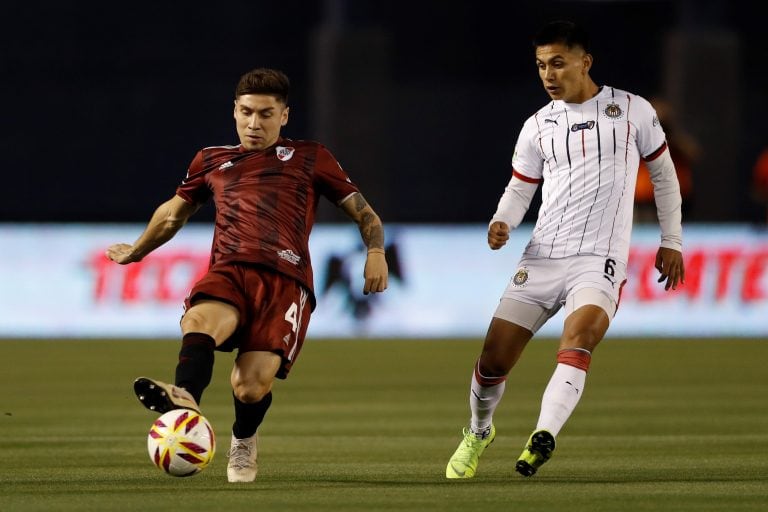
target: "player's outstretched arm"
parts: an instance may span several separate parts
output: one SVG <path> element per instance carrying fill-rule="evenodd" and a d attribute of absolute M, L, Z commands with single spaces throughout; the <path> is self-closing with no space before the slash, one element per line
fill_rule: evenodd
<path fill-rule="evenodd" d="M 655 267 L 661 274 L 657 282 L 666 281 L 664 288 L 667 290 L 671 289 L 675 290 L 678 284 L 683 284 L 685 273 L 682 253 L 674 249 L 664 247 L 660 247 L 657 253 L 655 261 Z"/>
<path fill-rule="evenodd" d="M 363 292 L 364 294 L 382 292 L 388 287 L 388 267 L 386 261 L 384 247 L 384 232 L 382 223 L 379 217 L 359 192 L 355 193 L 345 200 L 340 206 L 343 211 L 357 224 L 363 241 L 368 250 L 364 273 L 365 282 Z"/>
<path fill-rule="evenodd" d="M 120 264 L 126 264 L 141 261 L 146 255 L 172 238 L 198 209 L 199 205 L 189 203 L 179 196 L 176 195 L 169 200 L 160 205 L 155 211 L 143 233 L 133 244 L 121 243 L 111 245 L 106 251 L 106 257 Z"/>

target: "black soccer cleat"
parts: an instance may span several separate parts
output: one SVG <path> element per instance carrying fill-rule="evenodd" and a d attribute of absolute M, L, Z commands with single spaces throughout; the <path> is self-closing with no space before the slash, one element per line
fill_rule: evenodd
<path fill-rule="evenodd" d="M 541 465 L 550 459 L 555 448 L 555 439 L 550 432 L 543 430 L 533 432 L 526 445 L 515 466 L 515 470 L 522 475 L 528 477 L 533 476 Z"/>

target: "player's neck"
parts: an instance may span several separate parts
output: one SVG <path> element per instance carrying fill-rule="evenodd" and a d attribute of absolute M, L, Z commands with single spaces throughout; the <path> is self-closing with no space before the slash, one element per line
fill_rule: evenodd
<path fill-rule="evenodd" d="M 602 88 L 598 86 L 589 78 L 581 92 L 573 101 L 569 101 L 568 103 L 580 104 L 588 101 L 596 96 L 601 92 Z"/>

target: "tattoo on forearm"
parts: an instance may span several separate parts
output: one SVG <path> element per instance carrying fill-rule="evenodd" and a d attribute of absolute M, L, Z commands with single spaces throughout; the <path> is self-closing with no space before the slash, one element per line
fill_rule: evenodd
<path fill-rule="evenodd" d="M 361 193 L 355 193 L 351 198 L 351 211 L 347 210 L 350 214 L 357 222 L 362 239 L 367 248 L 384 248 L 384 231 L 380 220 L 376 214 L 371 208 Z"/>
<path fill-rule="evenodd" d="M 363 214 L 360 222 L 359 227 L 362 238 L 367 248 L 384 248 L 384 234 L 383 227 L 375 214 L 371 212 L 367 212 Z"/>
<path fill-rule="evenodd" d="M 359 212 L 366 208 L 369 205 L 361 194 L 357 193 L 352 197 L 353 203 L 353 208 L 355 212 Z"/>

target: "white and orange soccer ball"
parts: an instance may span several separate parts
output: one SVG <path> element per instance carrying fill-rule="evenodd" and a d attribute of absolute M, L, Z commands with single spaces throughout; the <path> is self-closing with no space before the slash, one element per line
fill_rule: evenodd
<path fill-rule="evenodd" d="M 147 439 L 147 445 L 150 458 L 155 465 L 169 475 L 181 477 L 194 475 L 203 470 L 213 459 L 215 452 L 215 436 L 211 425 L 205 417 L 194 411 L 187 409 L 176 409 L 165 413 L 155 420 L 150 429 Z"/>

